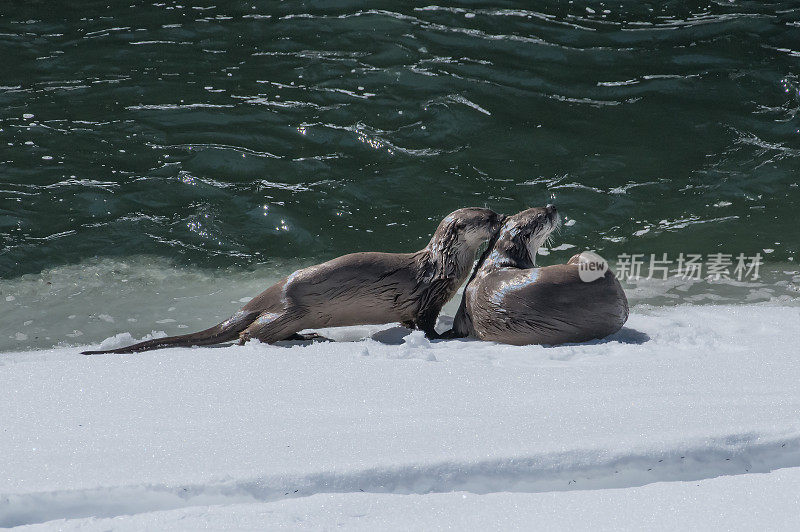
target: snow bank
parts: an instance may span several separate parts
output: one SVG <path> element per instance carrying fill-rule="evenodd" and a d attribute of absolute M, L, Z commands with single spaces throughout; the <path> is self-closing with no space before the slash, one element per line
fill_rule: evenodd
<path fill-rule="evenodd" d="M 0 527 L 53 520 L 51 527 L 195 528 L 207 518 L 214 528 L 291 524 L 291 516 L 303 511 L 321 520 L 304 522 L 313 527 L 330 526 L 346 512 L 346 525 L 377 526 L 422 506 L 433 509 L 397 522 L 413 528 L 457 522 L 463 495 L 470 499 L 476 521 L 518 505 L 535 505 L 519 515 L 544 516 L 543 500 L 560 504 L 563 511 L 548 511 L 554 523 L 584 503 L 588 510 L 623 504 L 620 492 L 634 497 L 687 497 L 688 481 L 699 481 L 708 490 L 733 488 L 742 477 L 800 466 L 800 370 L 796 340 L 800 327 L 800 307 L 780 306 L 637 307 L 623 331 L 604 341 L 552 348 L 507 346 L 468 340 L 431 342 L 402 328 L 355 328 L 329 332 L 330 336 L 370 338 L 353 342 L 162 350 L 134 355 L 83 357 L 76 348 L 0 355 L 0 451 L 5 467 L 0 479 Z M 757 475 L 767 486 L 797 484 L 797 473 Z M 80 518 L 126 516 L 112 521 Z M 367 516 L 361 522 L 349 512 Z"/>
<path fill-rule="evenodd" d="M 201 530 L 329 530 L 334 529 L 374 531 L 379 530 L 545 530 L 596 531 L 640 530 L 673 532 L 677 530 L 797 530 L 800 526 L 800 467 L 770 473 L 727 476 L 693 482 L 662 482 L 623 490 L 613 489 L 558 491 L 539 493 L 499 493 L 479 494 L 463 492 L 400 495 L 368 493 L 326 493 L 265 503 L 236 504 L 221 506 L 203 506 L 111 518 L 54 521 L 25 528 L 32 530 L 132 531 L 149 530 L 194 531 Z"/>

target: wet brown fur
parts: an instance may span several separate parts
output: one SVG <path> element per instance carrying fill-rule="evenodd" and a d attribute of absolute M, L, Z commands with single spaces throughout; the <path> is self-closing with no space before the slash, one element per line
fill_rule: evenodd
<path fill-rule="evenodd" d="M 294 338 L 300 330 L 328 327 L 398 322 L 421 329 L 430 337 L 436 337 L 435 323 L 442 306 L 451 298 L 467 277 L 479 245 L 493 236 L 502 223 L 503 217 L 488 209 L 466 208 L 451 213 L 440 223 L 429 244 L 423 249 L 414 253 L 389 253 L 365 252 L 346 255 L 321 264 L 298 270 L 270 287 L 250 301 L 229 319 L 206 330 L 190 334 L 150 340 L 122 348 L 102 351 L 88 351 L 83 354 L 127 353 L 179 346 L 210 345 L 239 339 L 241 343 L 254 339 L 269 343 Z"/>
<path fill-rule="evenodd" d="M 471 336 L 480 339 L 518 345 L 535 344 L 554 345 L 602 338 L 618 331 L 629 317 L 627 299 L 619 282 L 609 269 L 602 277 L 590 282 L 581 281 L 579 273 L 580 254 L 574 256 L 565 264 L 536 268 L 529 244 L 532 238 L 541 244 L 558 222 L 555 208 L 533 208 L 508 218 L 481 258 L 466 288 L 452 331 L 446 332 L 447 337 Z"/>

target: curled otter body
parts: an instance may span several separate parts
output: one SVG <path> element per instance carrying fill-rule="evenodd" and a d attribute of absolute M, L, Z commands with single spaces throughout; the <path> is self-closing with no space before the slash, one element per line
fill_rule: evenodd
<path fill-rule="evenodd" d="M 434 327 L 440 310 L 466 279 L 479 246 L 494 235 L 505 218 L 486 208 L 464 208 L 451 213 L 441 222 L 428 245 L 416 253 L 389 253 L 365 252 L 346 255 L 321 264 L 298 270 L 262 292 L 226 321 L 198 333 L 151 340 L 122 348 L 104 351 L 88 351 L 83 354 L 128 353 L 177 346 L 209 345 L 239 339 L 241 344 L 253 338 L 268 343 L 295 338 L 302 329 L 398 322 L 421 329 L 430 337 L 437 337 Z"/>
<path fill-rule="evenodd" d="M 581 264 L 593 259 L 587 254 L 575 255 L 565 264 L 536 268 L 534 260 L 536 252 L 559 222 L 555 207 L 549 207 L 529 209 L 508 218 L 476 268 L 475 274 L 468 284 L 450 336 L 467 336 L 514 345 L 541 344 L 554 345 L 602 338 L 618 331 L 629 317 L 627 299 L 619 282 L 610 270 L 594 276 L 590 283 L 581 278 Z"/>

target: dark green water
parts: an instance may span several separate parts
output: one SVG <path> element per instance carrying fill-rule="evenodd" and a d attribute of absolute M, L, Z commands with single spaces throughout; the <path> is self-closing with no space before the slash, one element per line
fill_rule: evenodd
<path fill-rule="evenodd" d="M 408 251 L 422 247 L 442 216 L 460 206 L 485 205 L 506 213 L 554 201 L 570 223 L 555 243 L 596 250 L 612 259 L 621 253 L 762 253 L 773 280 L 790 293 L 800 254 L 800 4 L 796 2 L 462 2 L 458 8 L 383 2 L 221 2 L 200 7 L 173 2 L 127 3 L 5 2 L 0 8 L 0 272 L 3 294 L 21 294 L 30 283 L 52 283 L 4 306 L 52 323 L 66 319 L 47 311 L 53 300 L 88 294 L 82 272 L 98 264 L 186 268 L 210 279 L 269 271 L 279 275 L 291 267 L 358 250 Z M 120 297 L 112 275 L 90 299 Z M 548 260 L 564 260 L 577 249 L 554 250 Z M 0 326 L 0 343 L 20 328 Z M 75 303 L 101 314 L 102 304 Z M 52 286 L 72 287 L 54 295 Z"/>

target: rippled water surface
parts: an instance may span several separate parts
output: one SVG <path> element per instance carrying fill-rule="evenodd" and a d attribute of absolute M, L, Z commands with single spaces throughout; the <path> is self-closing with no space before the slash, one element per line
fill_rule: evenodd
<path fill-rule="evenodd" d="M 621 253 L 762 253 L 772 293 L 796 293 L 800 240 L 800 6 L 795 2 L 463 2 L 457 7 L 389 2 L 291 2 L 225 2 L 187 5 L 171 1 L 151 3 L 6 3 L 0 6 L 0 273 L 2 280 L 0 340 L 17 346 L 16 333 L 30 337 L 8 310 L 40 316 L 25 321 L 65 321 L 45 309 L 56 276 L 75 289 L 59 298 L 96 316 L 121 293 L 113 275 L 90 290 L 80 276 L 98 264 L 147 264 L 214 277 L 276 272 L 357 250 L 407 251 L 422 248 L 441 216 L 460 206 L 483 205 L 508 213 L 553 201 L 569 221 L 547 261 L 565 260 L 577 249 L 594 249 L 612 259 Z M 38 300 L 16 296 L 39 282 Z"/>

